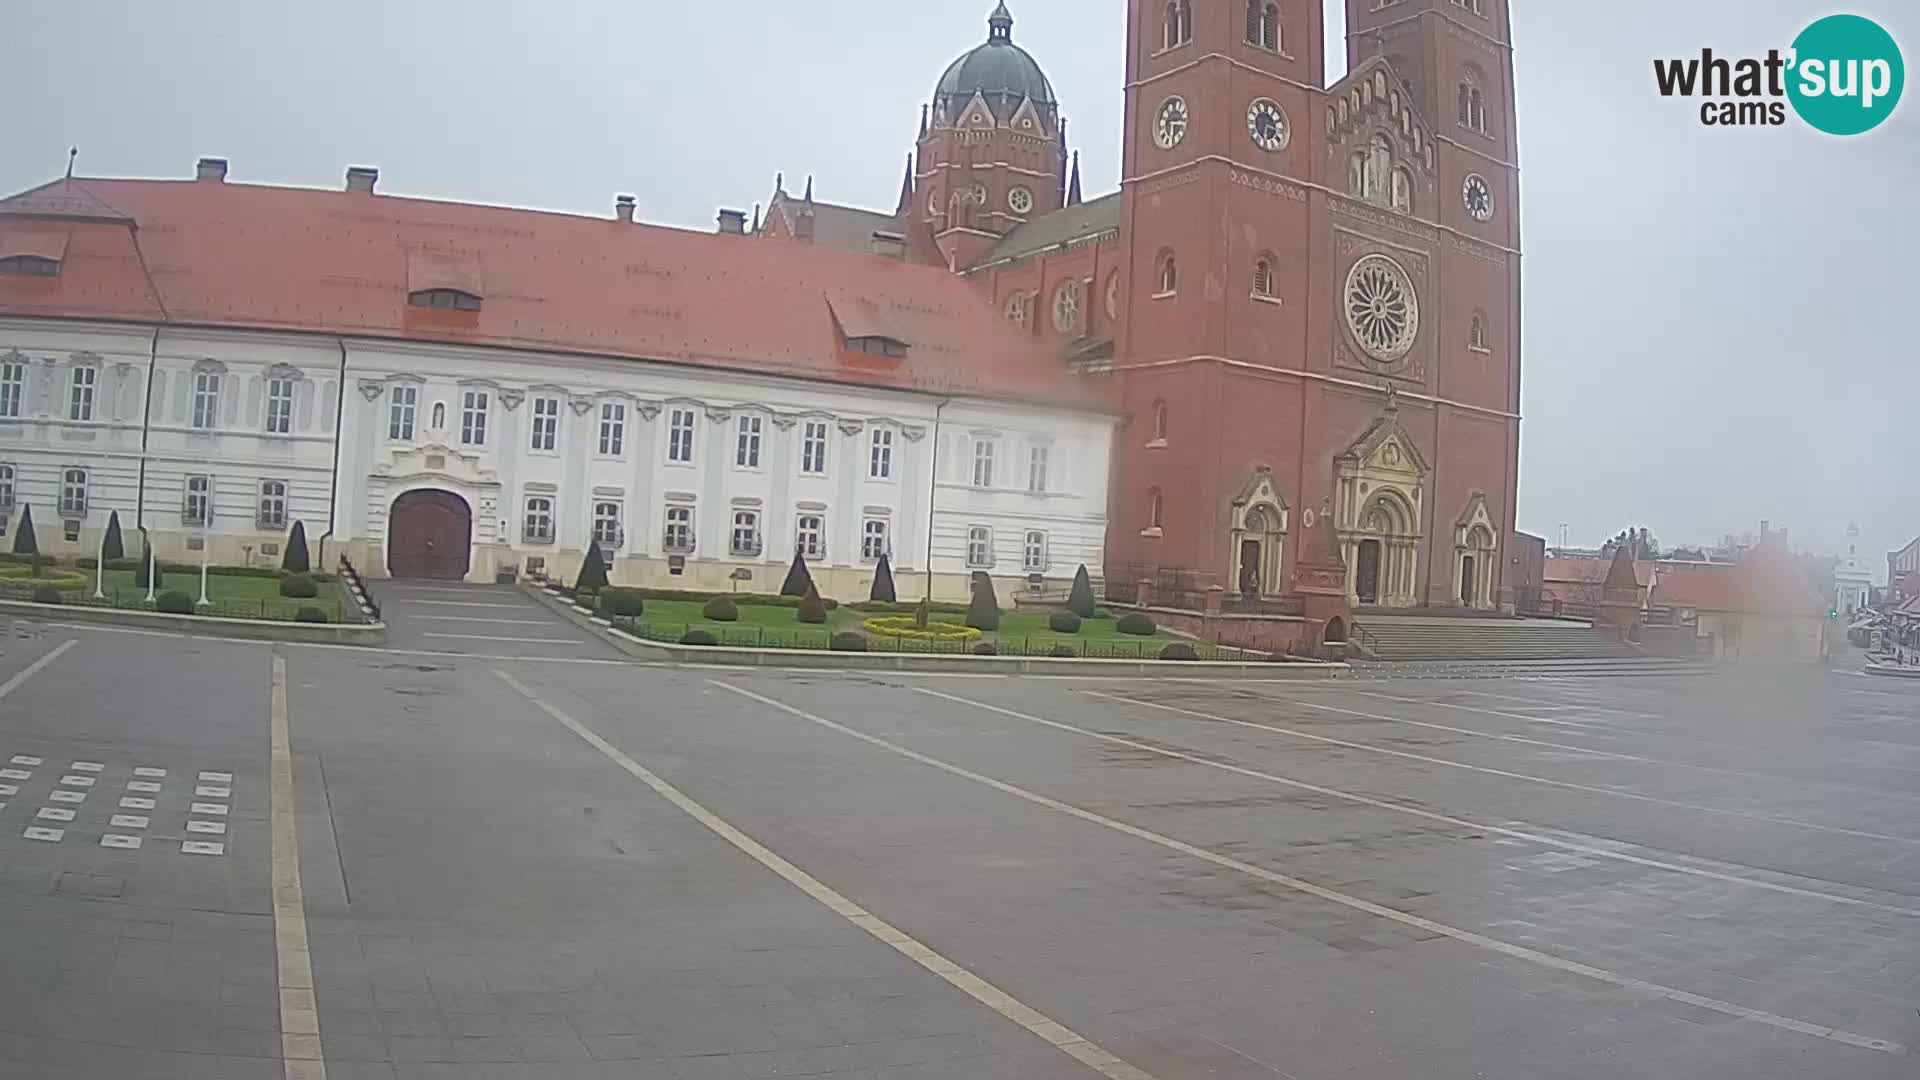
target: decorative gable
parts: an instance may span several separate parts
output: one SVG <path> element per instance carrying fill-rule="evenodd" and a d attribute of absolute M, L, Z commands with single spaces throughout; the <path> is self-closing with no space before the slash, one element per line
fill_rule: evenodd
<path fill-rule="evenodd" d="M 976 91 L 973 97 L 962 111 L 956 125 L 960 130 L 989 129 L 995 127 L 997 122 L 982 93 Z"/>
<path fill-rule="evenodd" d="M 1044 119 L 1030 98 L 1025 98 L 1009 120 L 1008 127 L 1017 134 L 1035 137 L 1045 137 L 1049 134 L 1045 131 Z"/>
<path fill-rule="evenodd" d="M 1483 529 L 1489 540 L 1488 546 L 1492 546 L 1499 536 L 1499 532 L 1486 507 L 1486 495 L 1482 492 L 1475 492 L 1469 500 L 1465 511 L 1456 523 L 1456 544 L 1463 547 L 1474 547 L 1469 541 L 1475 529 Z"/>
<path fill-rule="evenodd" d="M 1409 477 L 1418 485 L 1431 469 L 1414 442 L 1391 413 L 1373 424 L 1337 461 L 1342 464 L 1369 473 L 1383 473 Z"/>

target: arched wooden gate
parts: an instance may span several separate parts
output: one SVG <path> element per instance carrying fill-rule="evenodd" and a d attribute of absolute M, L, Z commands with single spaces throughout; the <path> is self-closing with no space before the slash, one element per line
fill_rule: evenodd
<path fill-rule="evenodd" d="M 456 494 L 442 490 L 418 490 L 405 493 L 394 502 L 389 518 L 388 541 L 388 569 L 392 577 L 464 580 L 470 565 L 472 514 L 467 502 Z"/>

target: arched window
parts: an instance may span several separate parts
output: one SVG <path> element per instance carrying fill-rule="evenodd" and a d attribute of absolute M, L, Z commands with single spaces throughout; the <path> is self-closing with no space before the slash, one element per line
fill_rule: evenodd
<path fill-rule="evenodd" d="M 1478 351 L 1489 351 L 1487 326 L 1485 317 L 1482 313 L 1476 312 L 1471 317 L 1469 333 L 1469 345 L 1471 349 Z"/>
<path fill-rule="evenodd" d="M 1479 77 L 1470 69 L 1463 76 L 1458 88 L 1457 109 L 1459 124 L 1484 135 L 1487 131 L 1487 124 L 1485 100 Z"/>
<path fill-rule="evenodd" d="M 1171 295 L 1177 292 L 1178 282 L 1177 262 L 1172 251 L 1163 249 L 1156 258 L 1156 266 L 1158 290 L 1156 295 L 1163 296 Z"/>
<path fill-rule="evenodd" d="M 1412 213 L 1412 174 L 1405 167 L 1396 167 L 1392 173 L 1391 207 L 1401 213 Z"/>
<path fill-rule="evenodd" d="M 1153 411 L 1153 442 L 1163 443 L 1167 440 L 1169 427 L 1169 406 L 1163 399 L 1155 403 Z"/>
<path fill-rule="evenodd" d="M 1261 298 L 1273 298 L 1275 294 L 1275 278 L 1273 257 L 1267 255 L 1262 255 L 1255 260 L 1252 285 L 1252 295 Z"/>
<path fill-rule="evenodd" d="M 1279 6 L 1269 0 L 1249 0 L 1247 11 L 1247 43 L 1272 51 L 1280 51 L 1281 42 Z"/>
<path fill-rule="evenodd" d="M 1375 135 L 1370 142 L 1366 161 L 1363 198 L 1379 204 L 1385 204 L 1388 200 L 1393 155 L 1391 141 L 1384 135 Z"/>
<path fill-rule="evenodd" d="M 1033 311 L 1033 293 L 1015 293 L 1009 300 L 1006 309 L 1006 316 L 1009 322 L 1023 329 L 1027 328 L 1031 323 Z"/>
<path fill-rule="evenodd" d="M 1367 154 L 1363 151 L 1354 153 L 1349 160 L 1348 180 L 1349 194 L 1356 198 L 1365 198 L 1365 179 L 1367 163 Z"/>
<path fill-rule="evenodd" d="M 1163 48 L 1170 49 L 1187 43 L 1191 37 L 1191 0 L 1172 0 L 1166 5 L 1163 38 Z"/>
<path fill-rule="evenodd" d="M 1052 318 L 1055 329 L 1062 334 L 1072 333 L 1078 326 L 1081 302 L 1081 283 L 1075 279 L 1061 283 L 1055 291 Z"/>
<path fill-rule="evenodd" d="M 1151 488 L 1149 494 L 1149 520 L 1148 529 L 1159 530 L 1163 528 L 1163 498 L 1159 488 Z"/>

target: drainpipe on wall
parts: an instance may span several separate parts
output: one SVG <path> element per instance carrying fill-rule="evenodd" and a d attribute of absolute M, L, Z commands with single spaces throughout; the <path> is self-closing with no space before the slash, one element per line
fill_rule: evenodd
<path fill-rule="evenodd" d="M 161 328 L 156 326 L 152 334 L 143 412 L 141 442 L 136 500 L 136 528 L 141 532 L 143 544 L 151 543 L 144 522 L 144 501 L 150 431 L 151 412 L 153 401 L 153 381 L 157 366 L 157 345 Z"/>
<path fill-rule="evenodd" d="M 926 556 L 924 570 L 926 580 L 924 599 L 929 605 L 932 600 L 933 568 L 932 564 L 935 512 L 937 497 L 937 480 L 939 459 L 941 415 L 945 406 L 950 403 L 951 398 L 946 398 L 937 403 L 930 446 L 931 450 L 929 487 L 929 512 L 927 522 Z"/>
<path fill-rule="evenodd" d="M 337 493 L 341 447 L 344 425 L 344 400 L 347 377 L 347 349 L 343 338 L 337 338 L 340 354 L 339 374 L 337 385 L 335 428 L 333 435 L 333 455 L 329 507 L 329 523 L 327 531 L 320 537 L 318 566 L 323 569 L 328 565 L 326 561 L 326 543 L 334 534 L 337 521 Z"/>

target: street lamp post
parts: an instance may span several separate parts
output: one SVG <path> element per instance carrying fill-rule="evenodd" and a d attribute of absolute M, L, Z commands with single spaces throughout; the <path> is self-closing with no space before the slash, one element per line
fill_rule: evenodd
<path fill-rule="evenodd" d="M 210 533 L 214 508 L 212 482 L 209 478 L 206 508 L 201 520 L 201 536 L 200 595 L 196 606 L 205 608 L 211 605 L 207 590 L 208 584 L 208 571 L 210 548 Z M 207 465 L 207 474 L 210 479 L 213 474 L 211 461 Z"/>
<path fill-rule="evenodd" d="M 107 597 L 104 592 L 104 574 L 106 570 L 104 552 L 107 529 L 103 528 L 97 548 L 96 567 L 96 587 L 94 595 L 95 600 L 103 600 Z"/>

